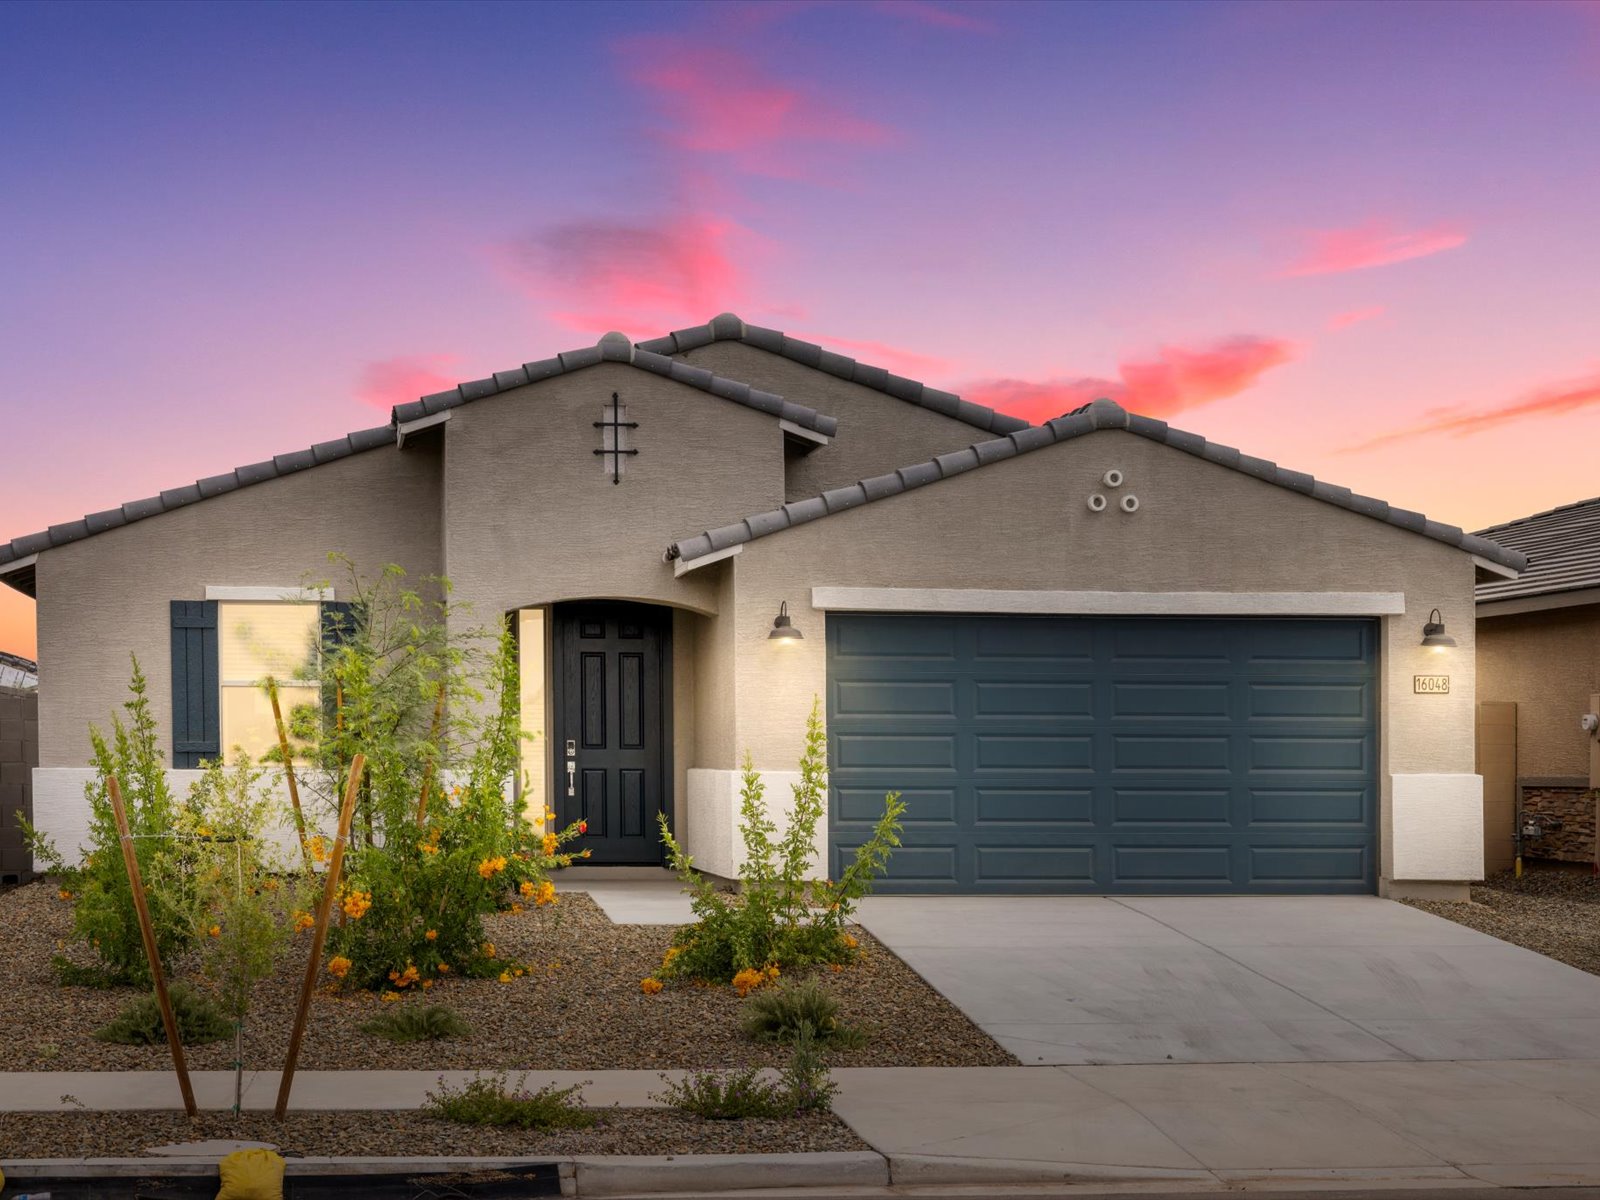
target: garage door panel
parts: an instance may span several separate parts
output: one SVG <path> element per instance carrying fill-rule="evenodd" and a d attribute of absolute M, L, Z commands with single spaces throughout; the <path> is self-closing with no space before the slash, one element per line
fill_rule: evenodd
<path fill-rule="evenodd" d="M 1363 682 L 1327 681 L 1250 681 L 1247 685 L 1246 715 L 1251 719 L 1274 720 L 1326 719 L 1345 718 L 1355 721 L 1367 721 L 1371 714 L 1371 687 Z"/>
<path fill-rule="evenodd" d="M 1013 788 L 978 786 L 973 789 L 973 823 L 978 826 L 1024 823 L 1034 823 L 1045 827 L 1067 825 L 1093 826 L 1095 822 L 1094 791 L 1088 788 Z"/>
<path fill-rule="evenodd" d="M 1226 735 L 1191 736 L 1117 733 L 1112 736 L 1112 769 L 1117 772 L 1139 772 L 1148 771 L 1217 774 L 1228 774 L 1231 769 L 1231 739 Z"/>
<path fill-rule="evenodd" d="M 973 764 L 978 771 L 1007 771 L 1049 769 L 1068 771 L 1084 771 L 1092 769 L 1094 764 L 1093 736 L 1036 734 L 1010 735 L 979 733 L 973 736 L 974 755 Z"/>
<path fill-rule="evenodd" d="M 1092 719 L 1094 715 L 1093 685 L 1088 681 L 1022 680 L 1003 681 L 980 679 L 973 681 L 973 715 L 978 718 L 995 717 L 1051 717 Z"/>
<path fill-rule="evenodd" d="M 1229 720 L 1231 687 L 1227 682 L 1197 682 L 1154 679 L 1113 680 L 1110 690 L 1110 716 L 1113 720 L 1136 719 L 1157 719 L 1223 721 Z"/>
<path fill-rule="evenodd" d="M 1365 828 L 1372 821 L 1373 793 L 1365 787 L 1339 788 L 1264 788 L 1252 787 L 1247 790 L 1247 820 L 1250 825 L 1309 824 L 1355 826 Z"/>
<path fill-rule="evenodd" d="M 1111 806 L 1110 823 L 1115 826 L 1186 825 L 1228 825 L 1232 823 L 1233 791 L 1229 788 L 1113 787 L 1110 791 Z"/>
<path fill-rule="evenodd" d="M 892 892 L 1370 893 L 1375 886 L 1376 767 L 1375 623 L 1363 621 L 1094 619 L 918 615 L 852 615 L 829 618 L 830 857 L 839 871 L 881 813 L 885 791 L 902 790 L 909 805 L 902 848 L 893 855 L 882 890 Z"/>

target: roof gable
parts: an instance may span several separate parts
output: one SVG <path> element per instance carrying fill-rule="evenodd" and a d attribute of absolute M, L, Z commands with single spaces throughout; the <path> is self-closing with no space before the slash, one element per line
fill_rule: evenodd
<path fill-rule="evenodd" d="M 837 434 L 837 419 L 740 382 L 719 377 L 706 370 L 633 345 L 622 333 L 613 332 L 605 334 L 595 346 L 560 354 L 482 379 L 466 382 L 444 392 L 431 394 L 392 409 L 392 424 L 400 426 L 473 401 L 607 362 L 629 365 L 777 417 L 829 438 Z"/>
<path fill-rule="evenodd" d="M 1481 530 L 1479 535 L 1527 556 L 1527 567 L 1518 579 L 1486 581 L 1476 588 L 1476 599 L 1480 603 L 1527 598 L 1564 592 L 1600 588 L 1600 497 L 1561 506 Z"/>
<path fill-rule="evenodd" d="M 1105 429 L 1124 430 L 1278 486 L 1439 541 L 1518 572 L 1526 565 L 1525 555 L 1454 527 L 1432 521 L 1422 515 L 1279 466 L 1150 418 L 1132 414 L 1111 400 L 1103 399 L 1048 422 L 843 487 L 674 542 L 666 549 L 668 558 L 689 562 L 773 533 L 927 485 L 1013 457 Z"/>
<path fill-rule="evenodd" d="M 1031 427 L 1028 421 L 964 400 L 955 394 L 931 388 L 918 381 L 895 375 L 880 367 L 874 367 L 773 329 L 749 325 L 732 313 L 723 313 L 704 325 L 679 330 L 662 337 L 637 343 L 639 350 L 662 355 L 678 354 L 719 341 L 737 341 L 831 375 L 884 393 L 902 401 L 949 417 L 990 433 L 1002 435 Z"/>

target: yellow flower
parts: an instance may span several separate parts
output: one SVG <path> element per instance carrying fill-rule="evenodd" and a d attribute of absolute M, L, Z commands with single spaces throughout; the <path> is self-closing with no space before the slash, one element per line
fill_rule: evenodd
<path fill-rule="evenodd" d="M 682 947 L 674 945 L 669 947 L 663 956 L 662 965 L 664 968 L 670 965 L 674 959 L 682 953 Z"/>
<path fill-rule="evenodd" d="M 774 980 L 778 978 L 780 974 L 779 967 L 774 963 L 767 966 L 765 970 L 765 975 L 768 980 Z"/>
<path fill-rule="evenodd" d="M 380 996 L 381 1002 L 390 1003 L 399 1001 L 403 998 L 400 993 L 395 991 L 385 991 Z"/>
<path fill-rule="evenodd" d="M 503 984 L 507 984 L 512 982 L 512 974 L 508 971 L 502 971 L 498 977 L 498 981 Z"/>
<path fill-rule="evenodd" d="M 554 884 L 550 880 L 545 880 L 540 884 L 535 897 L 535 903 L 539 906 L 556 903 L 556 892 Z"/>
<path fill-rule="evenodd" d="M 859 943 L 856 938 L 849 934 L 842 934 L 842 940 L 845 946 L 850 949 L 856 949 Z"/>
<path fill-rule="evenodd" d="M 496 856 L 483 859 L 477 869 L 480 876 L 486 880 L 491 878 L 499 872 L 505 869 L 507 861 L 504 856 Z"/>
<path fill-rule="evenodd" d="M 294 932 L 298 933 L 313 927 L 316 919 L 308 912 L 297 910 L 293 913 Z"/>
<path fill-rule="evenodd" d="M 425 939 L 431 942 L 437 940 L 438 936 L 438 931 L 434 929 L 430 929 L 425 932 Z"/>
<path fill-rule="evenodd" d="M 513 902 L 510 907 L 510 914 L 515 915 L 519 914 L 524 911 L 524 907 L 522 904 Z"/>
<path fill-rule="evenodd" d="M 429 990 L 433 985 L 435 980 L 429 979 L 425 979 L 421 981 L 421 986 L 423 990 Z"/>
<path fill-rule="evenodd" d="M 329 973 L 341 980 L 346 976 L 352 964 L 349 958 L 342 956 L 335 956 L 327 962 L 326 967 Z"/>
<path fill-rule="evenodd" d="M 326 862 L 329 857 L 328 841 L 322 835 L 316 835 L 308 840 L 307 847 L 314 862 L 321 863 Z"/>
<path fill-rule="evenodd" d="M 213 835 L 213 831 L 207 826 L 202 825 L 198 827 L 198 835 L 204 838 L 211 838 Z"/>
<path fill-rule="evenodd" d="M 208 930 L 209 936 L 213 938 L 220 938 L 221 934 L 221 930 L 220 925 L 214 924 Z"/>
<path fill-rule="evenodd" d="M 741 997 L 745 997 L 752 991 L 759 987 L 766 981 L 767 977 L 764 972 L 752 969 L 744 969 L 735 974 L 732 980 L 732 985 Z"/>
<path fill-rule="evenodd" d="M 424 853 L 432 855 L 438 853 L 438 849 L 437 845 L 429 841 L 422 841 L 417 843 L 418 849 Z"/>
<path fill-rule="evenodd" d="M 557 819 L 557 815 L 554 810 L 547 807 L 545 814 L 545 820 L 548 822 L 552 822 Z"/>
<path fill-rule="evenodd" d="M 483 945 L 484 954 L 491 959 L 497 957 L 497 949 L 494 943 L 486 941 Z"/>
<path fill-rule="evenodd" d="M 641 989 L 644 994 L 649 995 L 653 995 L 657 994 L 663 990 L 664 985 L 660 980 L 653 977 L 647 977 L 641 981 Z"/>
<path fill-rule="evenodd" d="M 559 844 L 559 840 L 556 834 L 552 833 L 548 833 L 543 836 L 542 843 L 543 852 L 544 856 L 549 857 L 555 854 Z"/>
<path fill-rule="evenodd" d="M 370 910 L 372 903 L 370 891 L 353 890 L 346 895 L 342 905 L 343 912 L 351 919 L 356 920 L 360 919 Z"/>
<path fill-rule="evenodd" d="M 519 887 L 519 893 L 524 897 L 531 897 L 536 889 L 533 881 L 523 881 Z"/>
<path fill-rule="evenodd" d="M 450 972 L 450 967 L 448 963 L 440 962 L 435 970 L 442 974 Z"/>
<path fill-rule="evenodd" d="M 279 884 L 277 880 L 269 877 L 263 881 L 261 886 L 269 892 L 274 892 L 278 890 Z"/>

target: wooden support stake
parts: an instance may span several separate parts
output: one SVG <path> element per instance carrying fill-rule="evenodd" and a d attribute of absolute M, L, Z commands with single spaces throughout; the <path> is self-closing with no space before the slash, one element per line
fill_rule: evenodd
<path fill-rule="evenodd" d="M 324 948 L 332 906 L 337 894 L 345 847 L 349 833 L 358 789 L 365 767 L 365 756 L 358 752 L 353 758 L 339 818 L 339 822 L 328 865 L 323 895 L 317 910 L 313 939 L 274 1112 L 275 1119 L 281 1121 L 285 1116 L 295 1071 Z"/>
<path fill-rule="evenodd" d="M 436 759 L 431 756 L 425 767 L 422 786 L 417 813 L 417 822 L 420 828 L 425 824 L 432 780 Z M 445 699 L 445 684 L 441 681 L 430 728 L 429 745 L 437 751 L 436 747 Z"/>
<path fill-rule="evenodd" d="M 109 795 L 118 829 L 120 841 L 145 950 L 149 961 L 153 984 L 187 1116 L 194 1118 L 198 1113 L 179 1032 L 166 983 L 123 800 L 118 781 L 113 775 L 107 781 Z"/>
<path fill-rule="evenodd" d="M 297 784 L 287 732 L 281 713 L 276 680 L 268 676 L 267 687 L 276 726 L 288 790 L 305 868 L 308 874 L 312 871 L 313 866 Z"/>

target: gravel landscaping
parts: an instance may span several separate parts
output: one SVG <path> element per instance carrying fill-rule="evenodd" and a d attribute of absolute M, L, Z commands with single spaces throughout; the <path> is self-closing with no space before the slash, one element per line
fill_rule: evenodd
<path fill-rule="evenodd" d="M 557 906 L 490 917 L 487 930 L 503 958 L 529 966 L 529 974 L 511 983 L 451 978 L 426 993 L 429 1001 L 451 1005 L 471 1024 L 470 1036 L 445 1041 L 396 1046 L 359 1029 L 378 1012 L 396 1007 L 366 993 L 317 995 L 299 1065 L 304 1069 L 521 1069 L 582 1070 L 780 1065 L 787 1051 L 747 1040 L 738 1030 L 741 1001 L 731 988 L 675 985 L 655 996 L 643 995 L 638 984 L 657 967 L 673 933 L 669 927 L 616 925 L 583 892 L 562 889 Z M 71 908 L 48 882 L 37 882 L 0 895 L 0 979 L 5 980 L 5 1002 L 0 1007 L 0 1070 L 168 1070 L 167 1048 L 108 1045 L 92 1038 L 135 993 L 129 989 L 61 988 L 49 963 L 70 930 Z M 856 964 L 818 975 L 839 1000 L 842 1020 L 871 1034 L 863 1048 L 830 1052 L 832 1066 L 1016 1066 L 1016 1061 L 866 931 L 856 929 L 864 954 Z M 245 1039 L 246 1069 L 276 1069 L 283 1061 L 309 935 L 301 935 L 302 949 L 258 989 Z M 191 1069 L 228 1069 L 233 1059 L 231 1041 L 188 1048 Z M 178 962 L 174 975 L 193 978 L 192 964 Z"/>
<path fill-rule="evenodd" d="M 1472 886 L 1470 902 L 1408 900 L 1404 903 L 1571 965 L 1589 973 L 1600 975 L 1600 880 L 1587 871 L 1532 870 L 1519 879 L 1507 872 Z"/>
<path fill-rule="evenodd" d="M 257 1141 L 275 1146 L 287 1156 L 403 1156 L 566 1157 L 609 1154 L 632 1155 L 854 1151 L 871 1149 L 835 1116 L 815 1113 L 783 1120 L 710 1121 L 664 1109 L 607 1109 L 591 1129 L 526 1131 L 455 1125 L 414 1111 L 290 1113 L 281 1125 L 268 1113 L 204 1114 L 192 1121 L 177 1112 L 59 1113 L 8 1113 L 0 1124 L 0 1160 L 144 1155 L 150 1147 L 210 1139 Z"/>

